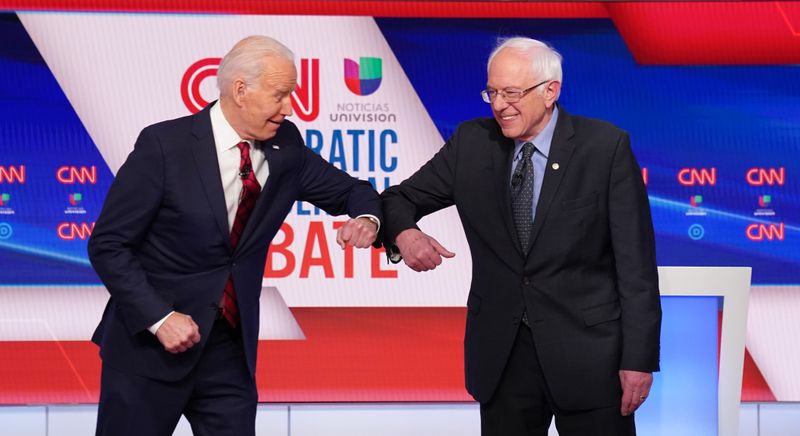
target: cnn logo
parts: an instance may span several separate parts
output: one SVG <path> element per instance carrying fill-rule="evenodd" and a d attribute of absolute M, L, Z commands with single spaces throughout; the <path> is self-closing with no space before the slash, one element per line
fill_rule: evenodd
<path fill-rule="evenodd" d="M 88 239 L 91 236 L 95 223 L 69 223 L 65 222 L 60 224 L 57 228 L 57 234 L 60 239 L 70 241 L 77 239 L 84 240 Z"/>
<path fill-rule="evenodd" d="M 320 80 L 319 67 L 319 59 L 310 59 L 302 58 L 300 62 L 299 75 L 295 91 L 291 94 L 292 106 L 295 113 L 301 120 L 308 122 L 315 120 L 319 114 L 319 103 L 320 95 L 319 84 Z M 181 81 L 181 96 L 185 106 L 192 113 L 197 113 L 210 103 L 201 95 L 201 84 L 206 78 L 216 77 L 221 58 L 206 58 L 198 61 L 187 68 Z"/>
<path fill-rule="evenodd" d="M 783 167 L 777 169 L 773 168 L 751 168 L 746 173 L 746 180 L 751 186 L 776 185 L 784 186 L 785 180 L 785 168 Z"/>
<path fill-rule="evenodd" d="M 784 223 L 774 224 L 770 224 L 752 223 L 746 229 L 746 237 L 752 241 L 777 240 L 783 241 L 785 237 L 784 232 Z"/>
<path fill-rule="evenodd" d="M 704 168 L 682 168 L 677 174 L 677 179 L 680 184 L 684 186 L 704 185 L 715 186 L 717 179 L 717 173 L 716 168 L 712 168 L 708 169 Z"/>
<path fill-rule="evenodd" d="M 24 164 L 19 166 L 0 166 L 0 183 L 7 183 L 11 184 L 16 183 L 24 184 L 26 180 L 26 168 Z"/>
<path fill-rule="evenodd" d="M 74 166 L 62 166 L 57 169 L 56 174 L 57 180 L 62 184 L 73 184 L 77 183 L 82 184 L 97 184 L 97 170 L 96 166 L 87 167 L 83 166 L 78 167 Z"/>

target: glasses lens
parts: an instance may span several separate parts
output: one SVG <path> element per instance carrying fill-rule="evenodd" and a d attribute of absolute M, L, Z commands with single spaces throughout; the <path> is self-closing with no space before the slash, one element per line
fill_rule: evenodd
<path fill-rule="evenodd" d="M 515 103 L 519 101 L 522 95 L 522 92 L 517 90 L 508 90 L 504 92 L 504 98 L 506 102 L 511 103 Z"/>

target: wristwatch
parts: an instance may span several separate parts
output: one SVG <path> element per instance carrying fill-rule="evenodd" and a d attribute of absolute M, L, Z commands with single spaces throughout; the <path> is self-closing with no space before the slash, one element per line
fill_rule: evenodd
<path fill-rule="evenodd" d="M 385 244 L 385 250 L 387 257 L 388 261 L 394 264 L 398 263 L 402 260 L 402 256 L 399 249 L 396 245 L 392 243 L 392 244 Z"/>
<path fill-rule="evenodd" d="M 380 221 L 376 218 L 374 216 L 366 215 L 361 215 L 363 216 L 359 216 L 359 218 L 365 218 L 367 219 L 376 225 L 376 229 L 379 230 L 380 228 Z"/>

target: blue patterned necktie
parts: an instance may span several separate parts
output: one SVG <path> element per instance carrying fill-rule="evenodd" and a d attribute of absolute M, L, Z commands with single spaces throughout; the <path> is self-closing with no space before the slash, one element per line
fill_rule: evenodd
<path fill-rule="evenodd" d="M 528 142 L 523 145 L 522 152 L 522 156 L 515 169 L 513 174 L 511 183 L 512 209 L 513 217 L 519 241 L 524 253 L 528 251 L 533 228 L 533 218 L 532 211 L 534 184 L 534 180 L 533 167 L 531 159 L 534 151 L 534 145 Z"/>

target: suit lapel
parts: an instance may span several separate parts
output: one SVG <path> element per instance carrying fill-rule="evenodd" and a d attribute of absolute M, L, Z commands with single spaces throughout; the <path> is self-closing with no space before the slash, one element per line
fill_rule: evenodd
<path fill-rule="evenodd" d="M 218 158 L 211 125 L 209 110 L 212 105 L 211 104 L 194 116 L 192 130 L 193 134 L 197 140 L 196 146 L 191 147 L 205 193 L 216 222 L 228 245 L 229 250 L 231 249 L 228 225 L 228 217 L 225 199 L 221 181 Z"/>
<path fill-rule="evenodd" d="M 531 249 L 535 243 L 559 186 L 568 168 L 569 162 L 574 150 L 574 145 L 570 140 L 574 134 L 571 118 L 566 111 L 559 107 L 559 115 L 553 136 L 551 147 L 534 219 L 532 240 L 530 245 Z"/>
<path fill-rule="evenodd" d="M 524 254 L 519 243 L 512 214 L 510 194 L 510 185 L 511 164 L 513 156 L 514 146 L 514 141 L 505 137 L 498 133 L 499 139 L 498 143 L 499 147 L 495 147 L 492 156 L 492 173 L 494 178 L 496 194 L 500 204 L 502 219 L 508 235 L 519 255 Z"/>

